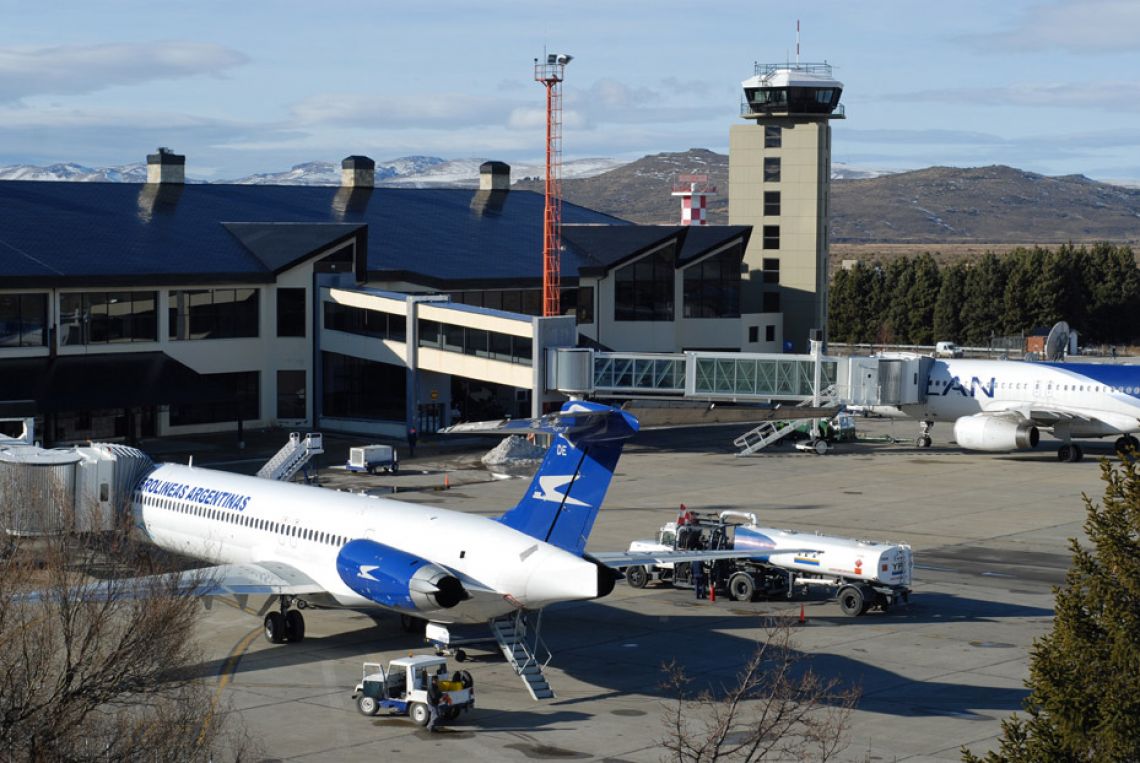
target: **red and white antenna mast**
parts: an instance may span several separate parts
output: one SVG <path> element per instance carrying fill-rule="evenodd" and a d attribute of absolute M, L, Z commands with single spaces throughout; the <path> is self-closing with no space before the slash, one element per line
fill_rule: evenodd
<path fill-rule="evenodd" d="M 565 66 L 572 60 L 572 56 L 565 54 L 547 54 L 544 61 L 535 58 L 534 79 L 546 87 L 546 146 L 543 268 L 543 316 L 560 316 L 560 264 L 562 208 L 561 177 L 561 138 L 562 106 L 561 83 L 564 78 Z"/>

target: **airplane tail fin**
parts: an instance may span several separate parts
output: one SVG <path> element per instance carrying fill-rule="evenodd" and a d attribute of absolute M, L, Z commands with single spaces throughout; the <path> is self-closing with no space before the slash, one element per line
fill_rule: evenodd
<path fill-rule="evenodd" d="M 608 487 L 625 442 L 640 429 L 636 418 L 616 408 L 591 402 L 569 401 L 559 412 L 535 419 L 457 425 L 444 432 L 499 431 L 514 433 L 540 432 L 554 435 L 553 441 L 527 492 L 517 505 L 499 518 L 509 527 L 581 556 Z"/>

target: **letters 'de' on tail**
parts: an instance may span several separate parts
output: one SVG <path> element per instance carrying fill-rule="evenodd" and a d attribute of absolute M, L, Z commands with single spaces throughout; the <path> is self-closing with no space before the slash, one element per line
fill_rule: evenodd
<path fill-rule="evenodd" d="M 599 509 L 608 488 L 625 441 L 635 434 L 639 427 L 636 418 L 613 407 L 588 402 L 572 401 L 565 404 L 559 413 L 532 420 L 511 422 L 504 429 L 550 433 L 554 435 L 553 441 L 527 492 L 516 506 L 499 518 L 505 525 L 578 555 L 582 555 Z"/>

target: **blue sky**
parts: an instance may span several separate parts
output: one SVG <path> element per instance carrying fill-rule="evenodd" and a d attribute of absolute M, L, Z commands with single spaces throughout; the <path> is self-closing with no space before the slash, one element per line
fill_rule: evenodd
<path fill-rule="evenodd" d="M 801 20 L 801 61 L 830 61 L 843 84 L 847 120 L 834 123 L 833 160 L 861 167 L 890 169 L 1005 164 L 1049 175 L 1080 173 L 1102 180 L 1140 180 L 1140 3 L 1133 0 L 1008 0 L 1004 2 L 828 1 L 568 0 L 559 4 L 510 0 L 443 0 L 354 2 L 115 0 L 0 1 L 0 164 L 73 161 L 98 167 L 136 162 L 162 144 L 187 155 L 188 174 L 213 179 L 286 169 L 296 163 L 362 154 L 381 160 L 414 154 L 526 161 L 542 158 L 544 89 L 533 81 L 533 59 L 545 50 L 573 54 L 564 85 L 564 156 L 628 158 L 698 147 L 727 152 L 729 126 L 739 121 L 740 81 L 751 75 L 754 62 L 780 62 L 794 55 L 796 18 Z"/>

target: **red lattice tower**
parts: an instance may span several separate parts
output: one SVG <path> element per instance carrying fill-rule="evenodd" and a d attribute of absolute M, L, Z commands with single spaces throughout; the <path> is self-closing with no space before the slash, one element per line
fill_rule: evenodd
<path fill-rule="evenodd" d="M 561 161 L 562 94 L 561 89 L 565 67 L 572 57 L 565 54 L 547 54 L 545 60 L 535 59 L 534 79 L 546 87 L 546 145 L 543 256 L 543 316 L 560 316 L 560 266 L 562 214 Z"/>

